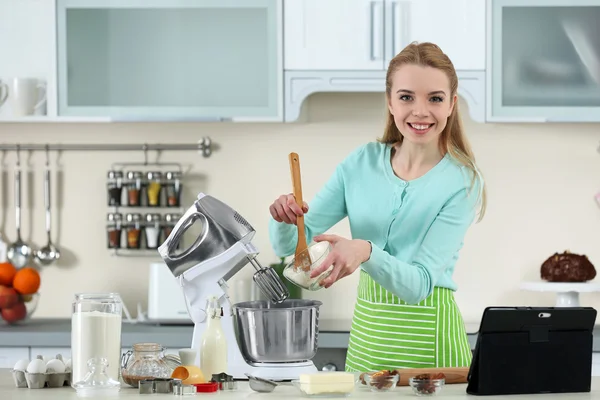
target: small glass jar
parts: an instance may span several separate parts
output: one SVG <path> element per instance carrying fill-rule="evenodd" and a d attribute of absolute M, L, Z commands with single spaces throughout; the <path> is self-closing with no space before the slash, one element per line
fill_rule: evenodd
<path fill-rule="evenodd" d="M 143 183 L 142 180 L 142 173 L 138 171 L 127 171 L 127 205 L 137 207 L 141 206 L 141 195 Z"/>
<path fill-rule="evenodd" d="M 181 182 L 181 173 L 178 171 L 171 171 L 166 173 L 165 192 L 166 190 L 166 203 L 167 207 L 181 207 L 181 191 L 182 187 Z"/>
<path fill-rule="evenodd" d="M 141 240 L 141 214 L 134 213 L 136 214 L 126 214 L 126 227 L 127 248 L 132 249 L 139 249 Z"/>
<path fill-rule="evenodd" d="M 107 228 L 108 248 L 117 249 L 121 247 L 122 220 L 122 215 L 118 213 L 108 213 L 107 218 Z"/>
<path fill-rule="evenodd" d="M 163 235 L 163 241 L 167 239 L 167 238 L 171 233 L 173 229 L 177 222 L 181 219 L 182 215 L 178 213 L 172 213 L 170 214 L 165 214 L 164 219 L 164 221 L 162 225 Z M 177 250 L 181 247 L 179 242 L 176 247 Z"/>
<path fill-rule="evenodd" d="M 115 171 L 112 170 L 108 171 L 107 182 L 108 206 L 120 206 L 122 198 L 122 189 L 123 173 L 120 171 Z"/>
<path fill-rule="evenodd" d="M 158 248 L 161 231 L 160 226 L 161 214 L 146 214 L 145 218 L 146 220 L 145 227 L 146 249 L 154 249 Z"/>
<path fill-rule="evenodd" d="M 143 380 L 155 378 L 169 378 L 172 372 L 173 368 L 169 366 L 165 358 L 164 353 L 165 348 L 156 343 L 139 343 L 133 345 L 133 349 L 124 354 L 121 361 L 121 372 L 123 381 L 127 384 L 133 387 L 139 387 L 139 382 Z"/>
<path fill-rule="evenodd" d="M 148 186 L 147 184 L 146 195 L 147 205 L 150 207 L 159 207 L 161 204 L 162 180 L 162 172 L 148 172 L 147 174 Z"/>

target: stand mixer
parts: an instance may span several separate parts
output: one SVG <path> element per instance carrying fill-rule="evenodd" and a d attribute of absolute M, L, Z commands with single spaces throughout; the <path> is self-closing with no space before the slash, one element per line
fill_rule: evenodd
<path fill-rule="evenodd" d="M 196 350 L 196 365 L 199 365 L 200 344 L 202 336 L 207 327 L 207 313 L 208 299 L 212 296 L 216 296 L 224 312 L 221 321 L 227 344 L 227 373 L 237 379 L 246 379 L 246 373 L 259 377 L 274 380 L 284 380 L 295 379 L 301 374 L 318 372 L 311 359 L 314 353 L 301 360 L 297 359 L 287 362 L 259 362 L 248 355 L 247 346 L 248 340 L 240 330 L 262 328 L 259 333 L 265 330 L 273 331 L 273 326 L 265 328 L 256 323 L 240 323 L 236 318 L 236 305 L 232 305 L 227 290 L 227 281 L 249 263 L 256 269 L 253 279 L 260 289 L 270 300 L 260 305 L 268 310 L 276 311 L 278 307 L 290 303 L 287 299 L 289 292 L 275 271 L 271 267 L 263 268 L 256 258 L 259 252 L 252 242 L 255 232 L 251 225 L 237 212 L 222 202 L 211 196 L 200 193 L 194 203 L 176 224 L 171 233 L 158 249 L 159 254 L 178 281 L 183 290 L 188 312 L 194 324 L 192 348 Z M 193 244 L 188 248 L 177 254 L 176 250 L 184 233 L 196 222 L 200 223 L 202 231 Z M 315 326 L 320 302 L 313 301 L 317 311 L 312 314 L 308 324 Z M 244 345 L 245 355 L 239 349 Z M 264 347 L 268 350 L 271 346 L 267 343 Z M 301 307 L 304 312 L 307 307 Z M 247 304 L 256 302 L 239 303 Z"/>

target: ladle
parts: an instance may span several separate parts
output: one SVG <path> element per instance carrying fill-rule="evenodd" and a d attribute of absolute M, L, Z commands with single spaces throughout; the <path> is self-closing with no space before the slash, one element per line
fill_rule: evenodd
<path fill-rule="evenodd" d="M 54 246 L 51 240 L 51 211 L 50 188 L 50 171 L 47 164 L 45 175 L 44 192 L 46 212 L 46 227 L 48 239 L 47 245 L 36 251 L 34 255 L 36 263 L 42 266 L 48 266 L 60 258 L 60 252 L 58 248 Z"/>
<path fill-rule="evenodd" d="M 7 255 L 9 261 L 15 268 L 19 269 L 25 267 L 30 262 L 32 254 L 32 249 L 22 240 L 20 231 L 21 229 L 21 174 L 20 165 L 18 162 L 17 170 L 15 173 L 15 188 L 16 222 L 17 240 L 8 248 Z"/>

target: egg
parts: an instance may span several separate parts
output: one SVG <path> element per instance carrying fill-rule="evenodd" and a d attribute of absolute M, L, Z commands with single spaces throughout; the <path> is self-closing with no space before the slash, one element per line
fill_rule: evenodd
<path fill-rule="evenodd" d="M 30 361 L 27 359 L 18 360 L 13 369 L 17 371 L 21 371 L 25 372 L 27 369 L 28 365 Z"/>
<path fill-rule="evenodd" d="M 46 365 L 46 372 L 49 373 L 64 373 L 65 371 L 65 365 L 61 360 L 57 359 L 53 359 L 49 361 L 48 361 Z"/>
<path fill-rule="evenodd" d="M 65 362 L 65 372 L 71 372 L 72 370 L 72 363 L 71 359 L 67 359 Z"/>
<path fill-rule="evenodd" d="M 30 362 L 27 367 L 27 371 L 26 372 L 33 374 L 38 374 L 47 372 L 46 371 L 46 364 L 43 359 L 42 357 L 35 359 Z"/>

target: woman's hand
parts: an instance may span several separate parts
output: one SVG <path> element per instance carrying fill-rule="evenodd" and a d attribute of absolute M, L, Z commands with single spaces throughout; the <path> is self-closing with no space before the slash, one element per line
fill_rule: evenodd
<path fill-rule="evenodd" d="M 272 203 L 269 209 L 271 216 L 278 222 L 284 222 L 288 224 L 296 224 L 297 218 L 298 216 L 302 216 L 308 212 L 308 205 L 305 201 L 302 208 L 298 205 L 293 194 L 286 195 L 282 195 Z"/>
<path fill-rule="evenodd" d="M 337 281 L 351 274 L 364 262 L 370 258 L 371 250 L 371 246 L 368 241 L 356 239 L 352 240 L 346 239 L 336 235 L 323 234 L 314 237 L 315 242 L 327 241 L 332 245 L 332 249 L 322 264 L 311 272 L 311 278 L 316 277 L 334 265 L 330 275 L 321 282 L 321 286 L 328 288 Z"/>

